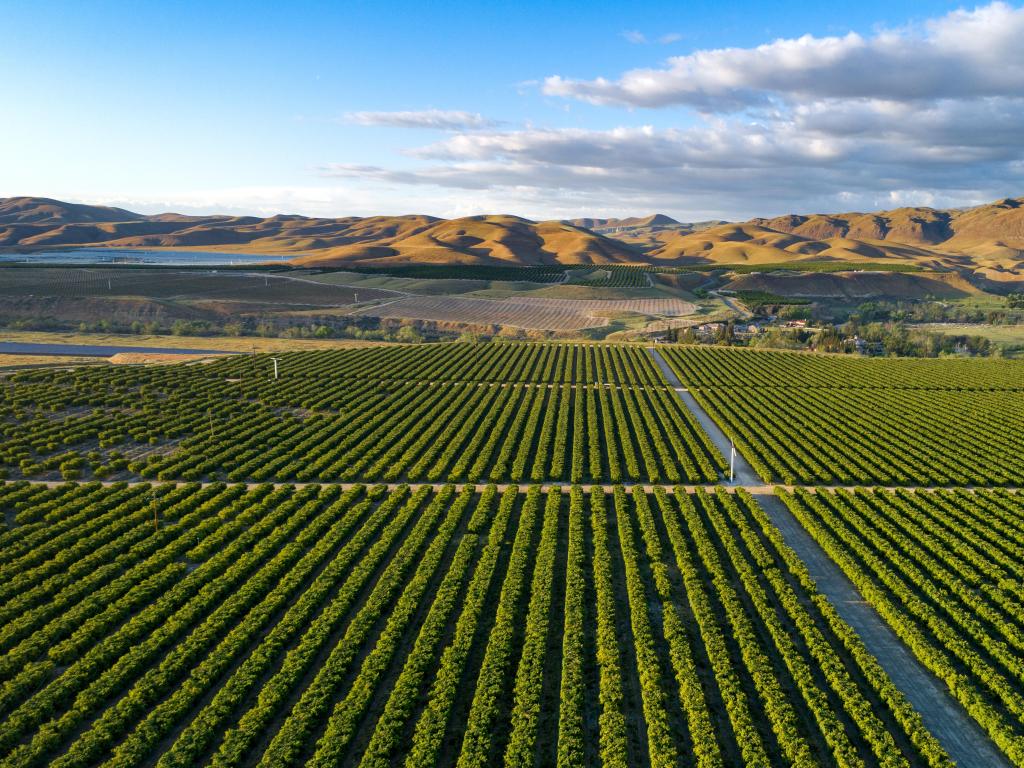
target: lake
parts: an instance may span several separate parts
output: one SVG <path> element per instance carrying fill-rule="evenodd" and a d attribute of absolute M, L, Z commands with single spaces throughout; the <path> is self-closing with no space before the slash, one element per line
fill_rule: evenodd
<path fill-rule="evenodd" d="M 25 253 L 0 253 L 0 263 L 71 264 L 79 265 L 96 264 L 138 264 L 184 266 L 214 266 L 251 265 L 263 263 L 284 263 L 293 257 L 287 256 L 261 255 L 191 251 L 128 249 L 79 248 Z"/>

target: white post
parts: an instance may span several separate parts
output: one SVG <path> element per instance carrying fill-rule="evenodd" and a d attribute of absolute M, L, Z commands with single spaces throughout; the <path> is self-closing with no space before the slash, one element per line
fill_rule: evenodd
<path fill-rule="evenodd" d="M 735 454 L 735 445 L 731 440 L 730 445 L 730 483 L 734 482 Z"/>
<path fill-rule="evenodd" d="M 278 359 L 276 358 L 270 358 L 273 362 L 274 370 L 274 380 L 278 379 Z"/>

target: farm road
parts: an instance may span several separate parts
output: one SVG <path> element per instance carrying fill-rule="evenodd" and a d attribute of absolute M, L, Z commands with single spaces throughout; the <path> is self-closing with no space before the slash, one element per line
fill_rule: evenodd
<path fill-rule="evenodd" d="M 970 768 L 1009 766 L 1008 762 L 978 725 L 948 691 L 946 686 L 927 669 L 900 640 L 875 609 L 862 598 L 853 584 L 796 519 L 781 500 L 773 492 L 752 488 L 759 480 L 746 460 L 737 453 L 735 466 L 737 481 L 747 487 L 781 533 L 786 543 L 806 565 L 820 592 L 827 597 L 842 617 L 856 632 L 896 685 L 920 714 L 925 724 L 959 766 Z M 689 393 L 656 349 L 648 348 L 649 353 L 658 365 L 667 380 L 722 453 L 728 457 L 730 440 Z"/>
<path fill-rule="evenodd" d="M 947 690 L 946 686 L 921 664 L 874 609 L 861 596 L 842 571 L 820 547 L 776 495 L 759 493 L 753 495 L 779 530 L 788 546 L 793 549 L 807 567 L 819 590 L 833 604 L 840 615 L 857 633 L 865 645 L 911 704 L 920 714 L 925 724 L 957 764 L 965 768 L 1009 766 L 1008 762 L 977 724 Z"/>
<path fill-rule="evenodd" d="M 690 392 L 685 389 L 677 376 L 655 347 L 646 349 L 670 385 L 710 438 L 713 443 L 728 461 L 730 454 L 731 441 L 717 424 L 699 405 Z M 757 486 L 764 484 L 744 457 L 737 451 L 735 458 L 735 484 L 743 486 Z"/>

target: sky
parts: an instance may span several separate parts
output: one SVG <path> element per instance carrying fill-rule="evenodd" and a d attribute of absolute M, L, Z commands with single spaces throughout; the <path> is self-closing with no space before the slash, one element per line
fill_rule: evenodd
<path fill-rule="evenodd" d="M 505 212 L 534 219 L 642 215 L 658 211 L 685 221 L 892 208 L 907 205 L 968 206 L 1024 193 L 1024 8 L 1021 3 L 962 4 L 935 0 L 727 2 L 540 2 L 395 1 L 297 2 L 61 2 L 6 0 L 0 20 L 0 196 L 33 195 L 159 212 L 332 216 L 422 213 L 447 217 Z"/>

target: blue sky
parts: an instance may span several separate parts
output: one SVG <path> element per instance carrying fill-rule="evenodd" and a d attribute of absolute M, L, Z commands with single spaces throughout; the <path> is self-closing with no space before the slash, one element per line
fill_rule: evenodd
<path fill-rule="evenodd" d="M 657 209 L 684 219 L 735 218 L 795 211 L 867 209 L 906 204 L 965 205 L 1024 192 L 1024 63 L 1019 45 L 1024 13 L 1016 3 L 969 6 L 946 2 L 767 3 L 455 2 L 237 3 L 15 2 L 5 3 L 0 158 L 0 196 L 27 194 L 121 205 L 143 211 L 290 213 L 337 216 L 417 212 L 448 216 L 504 211 L 534 218 L 643 214 Z"/>

